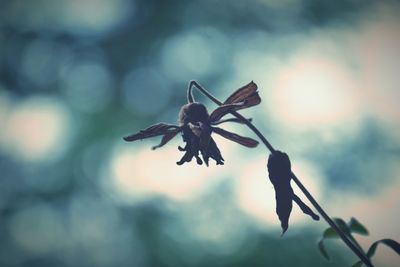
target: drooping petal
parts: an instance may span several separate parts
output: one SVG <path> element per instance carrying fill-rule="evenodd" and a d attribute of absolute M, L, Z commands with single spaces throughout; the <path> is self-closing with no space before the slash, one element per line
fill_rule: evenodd
<path fill-rule="evenodd" d="M 185 152 L 185 153 L 181 159 L 177 162 L 178 165 L 182 165 L 186 162 L 190 162 L 194 156 L 196 158 L 197 164 L 201 165 L 203 163 L 202 162 L 199 156 L 199 137 L 195 135 L 189 125 L 182 126 L 183 140 L 186 144 L 184 148 L 180 147 L 178 147 L 179 150 Z"/>
<path fill-rule="evenodd" d="M 172 131 L 168 133 L 164 134 L 164 136 L 163 136 L 161 141 L 160 144 L 157 145 L 152 147 L 153 151 L 154 150 L 163 146 L 166 144 L 176 136 L 180 131 L 179 129 L 174 130 L 176 131 Z"/>
<path fill-rule="evenodd" d="M 257 90 L 258 88 L 256 84 L 252 81 L 250 83 L 240 88 L 228 97 L 224 103 L 224 105 L 229 104 L 243 102 L 245 103 L 242 108 L 245 108 L 257 105 L 261 102 L 261 99 L 258 94 Z"/>
<path fill-rule="evenodd" d="M 136 133 L 129 136 L 122 138 L 126 141 L 130 142 L 143 139 L 161 135 L 176 133 L 180 132 L 180 128 L 179 126 L 163 123 L 158 123 Z M 167 140 L 168 141 L 171 139 Z"/>
<path fill-rule="evenodd" d="M 199 122 L 196 124 L 188 123 L 188 125 L 192 132 L 198 137 L 199 141 L 199 149 L 206 149 L 208 146 L 210 141 L 212 129 L 211 128 L 209 125 Z"/>
<path fill-rule="evenodd" d="M 224 165 L 224 160 L 219 149 L 213 138 L 210 138 L 208 146 L 206 148 L 202 147 L 201 149 L 201 153 L 204 161 L 207 166 L 208 166 L 209 158 L 211 158 L 215 160 L 216 161 L 216 165 Z"/>
<path fill-rule="evenodd" d="M 244 137 L 239 135 L 225 130 L 217 127 L 212 127 L 213 132 L 214 132 L 224 137 L 229 140 L 233 141 L 237 143 L 247 147 L 252 148 L 256 147 L 258 145 L 258 141 L 248 137 Z"/>

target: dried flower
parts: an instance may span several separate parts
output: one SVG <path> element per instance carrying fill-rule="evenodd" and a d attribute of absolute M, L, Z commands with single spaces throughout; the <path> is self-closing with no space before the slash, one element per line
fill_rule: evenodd
<path fill-rule="evenodd" d="M 178 150 L 186 152 L 183 156 L 177 163 L 179 165 L 191 161 L 195 156 L 197 164 L 201 165 L 204 161 L 208 167 L 209 158 L 215 159 L 217 165 L 224 165 L 224 160 L 221 153 L 211 135 L 213 133 L 218 134 L 230 140 L 247 147 L 252 148 L 258 146 L 258 141 L 251 138 L 239 135 L 214 126 L 226 122 L 241 122 L 234 118 L 222 120 L 223 117 L 231 112 L 257 105 L 261 102 L 260 98 L 257 91 L 257 85 L 253 82 L 250 83 L 235 91 L 222 105 L 217 108 L 209 115 L 205 106 L 200 103 L 190 101 L 182 107 L 179 113 L 179 125 L 160 123 L 153 125 L 130 136 L 124 137 L 124 141 L 134 141 L 156 136 L 163 135 L 162 139 L 159 145 L 152 147 L 155 149 L 163 146 L 175 137 L 178 133 L 182 133 L 183 141 L 187 144 L 183 147 L 178 146 Z M 198 156 L 200 151 L 202 159 Z"/>
<path fill-rule="evenodd" d="M 291 178 L 292 177 L 291 164 L 289 158 L 287 154 L 280 151 L 276 151 L 269 156 L 268 163 L 267 168 L 268 166 L 269 178 L 273 185 L 275 190 L 276 206 L 276 212 L 281 222 L 281 226 L 283 231 L 282 236 L 288 228 L 288 223 L 290 215 L 292 208 L 292 201 L 295 201 L 304 213 L 309 215 L 315 220 L 319 220 L 319 216 L 314 213 L 293 191 L 290 184 Z"/>

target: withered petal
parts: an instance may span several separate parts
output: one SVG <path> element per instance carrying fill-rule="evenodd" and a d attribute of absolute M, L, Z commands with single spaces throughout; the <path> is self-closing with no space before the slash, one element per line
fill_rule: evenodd
<path fill-rule="evenodd" d="M 230 140 L 247 147 L 252 148 L 256 147 L 258 145 L 258 141 L 248 137 L 244 137 L 239 135 L 225 130 L 218 127 L 212 127 L 213 131 L 214 132 Z"/>
<path fill-rule="evenodd" d="M 241 108 L 244 108 L 256 105 L 260 103 L 261 99 L 258 94 L 257 90 L 258 88 L 256 84 L 252 81 L 250 83 L 242 87 L 237 90 L 227 98 L 224 104 L 230 104 L 234 103 L 245 102 L 245 105 Z"/>
<path fill-rule="evenodd" d="M 164 134 L 164 136 L 163 136 L 161 141 L 160 144 L 157 145 L 152 147 L 153 151 L 154 150 L 163 146 L 169 142 L 171 140 L 179 133 L 179 129 L 177 129 L 177 130 L 169 132 L 169 133 Z"/>
<path fill-rule="evenodd" d="M 244 103 L 240 109 L 248 108 L 259 104 L 261 103 L 261 99 L 258 93 L 259 92 L 255 92 L 250 95 L 245 99 L 243 101 Z"/>
<path fill-rule="evenodd" d="M 204 163 L 205 161 L 206 166 L 208 166 L 209 160 L 210 157 L 216 161 L 216 165 L 224 165 L 224 160 L 218 147 L 212 137 L 211 137 L 209 141 L 209 143 L 207 147 L 203 147 L 201 148 L 201 152 L 203 159 Z"/>
<path fill-rule="evenodd" d="M 229 119 L 220 120 L 211 122 L 212 125 L 217 125 L 228 122 L 233 122 L 242 124 L 245 123 L 241 120 L 237 118 L 227 118 Z M 251 122 L 252 120 L 252 118 L 247 118 L 247 120 Z"/>
<path fill-rule="evenodd" d="M 173 133 L 177 133 L 181 130 L 179 126 L 163 123 L 158 123 L 136 133 L 122 138 L 126 141 L 130 142 L 143 139 L 152 137 L 162 135 Z"/>
<path fill-rule="evenodd" d="M 213 111 L 209 117 L 209 119 L 211 123 L 215 122 L 219 120 L 224 116 L 230 113 L 230 112 L 238 110 L 242 108 L 245 103 L 244 102 L 240 102 L 240 103 L 225 104 L 220 106 Z"/>

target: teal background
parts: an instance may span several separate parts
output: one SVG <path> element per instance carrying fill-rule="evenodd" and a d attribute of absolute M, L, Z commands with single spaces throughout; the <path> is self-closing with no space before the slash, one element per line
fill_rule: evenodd
<path fill-rule="evenodd" d="M 266 172 L 267 151 L 261 146 L 250 150 L 219 137 L 215 138 L 226 162 L 225 166 L 198 166 L 193 162 L 180 167 L 175 164 L 182 155 L 176 147 L 183 144 L 179 136 L 162 148 L 154 151 L 149 148 L 159 142 L 158 137 L 129 144 L 121 138 L 160 121 L 176 123 L 180 107 L 186 103 L 186 88 L 189 80 L 195 79 L 221 100 L 252 80 L 258 84 L 262 104 L 243 111 L 266 136 L 272 144 L 290 155 L 295 172 L 330 215 L 348 220 L 354 215 L 370 230 L 370 237 L 356 236 L 366 250 L 374 240 L 385 238 L 400 240 L 399 195 L 400 118 L 399 105 L 400 34 L 398 1 L 357 1 L 275 0 L 230 1 L 58 0 L 4 1 L 0 1 L 0 266 L 350 266 L 358 259 L 338 240 L 328 240 L 326 244 L 333 260 L 325 261 L 319 253 L 316 244 L 327 225 L 324 221 L 313 222 L 294 206 L 288 232 L 280 237 L 280 224 L 276 215 L 274 193 Z M 373 261 L 378 266 L 400 266 L 399 257 L 387 247 L 379 247 Z M 225 124 L 223 128 L 254 138 L 254 134 L 242 125 Z M 196 99 L 204 103 L 211 112 L 216 106 L 195 91 Z"/>

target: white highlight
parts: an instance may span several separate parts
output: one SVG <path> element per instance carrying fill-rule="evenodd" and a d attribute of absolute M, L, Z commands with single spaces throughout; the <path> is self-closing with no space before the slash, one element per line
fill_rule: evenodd
<path fill-rule="evenodd" d="M 67 142 L 66 137 L 69 136 L 69 115 L 66 109 L 54 99 L 42 97 L 32 97 L 11 109 L 7 119 L 4 137 L 4 145 L 10 154 L 14 155 L 18 158 L 29 161 L 38 161 L 51 158 L 57 158 L 65 148 Z"/>

